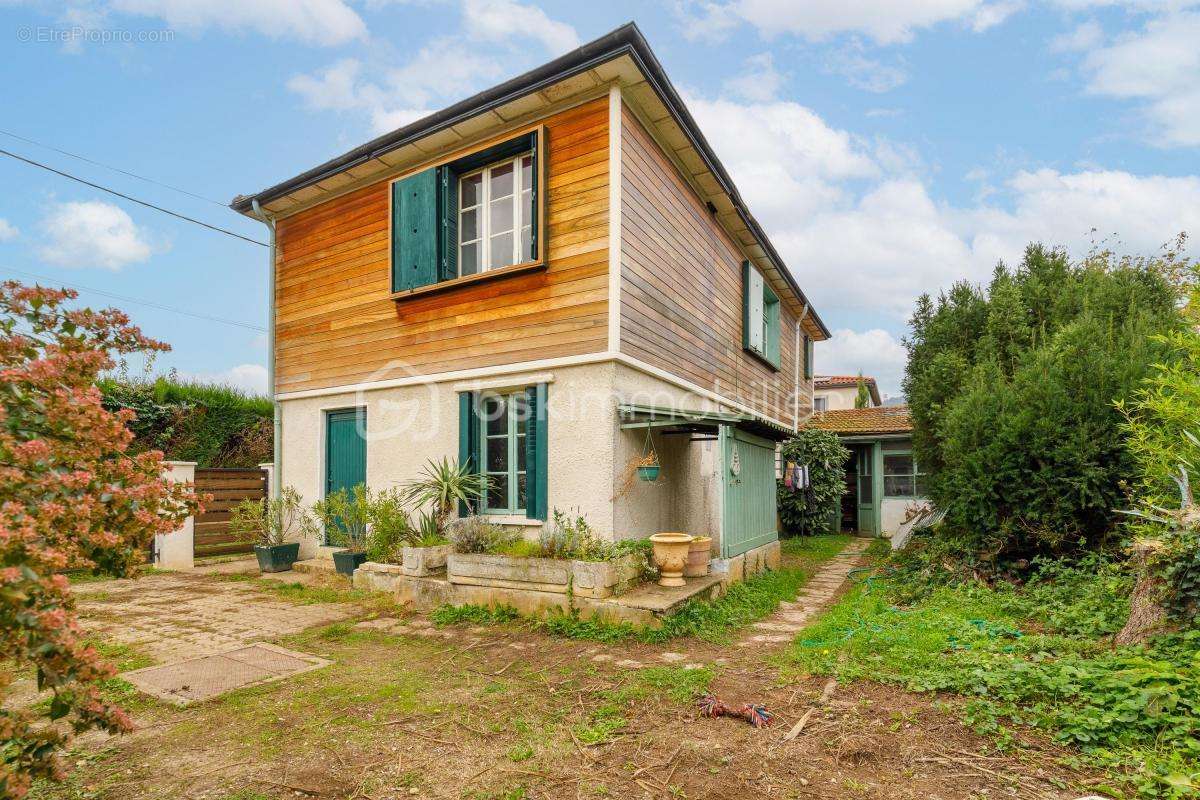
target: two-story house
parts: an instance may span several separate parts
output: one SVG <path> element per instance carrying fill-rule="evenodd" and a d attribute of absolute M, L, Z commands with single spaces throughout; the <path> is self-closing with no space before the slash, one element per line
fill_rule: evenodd
<path fill-rule="evenodd" d="M 234 210 L 264 220 L 273 230 L 272 384 L 279 414 L 277 484 L 293 486 L 309 499 L 361 482 L 384 489 L 414 478 L 429 459 L 455 457 L 487 475 L 489 489 L 476 511 L 534 536 L 553 508 L 578 509 L 602 536 L 622 539 L 671 529 L 714 536 L 725 558 L 759 547 L 776 538 L 774 447 L 810 416 L 812 343 L 830 335 L 745 203 L 636 26 L 629 24 L 558 59 L 368 143 L 263 191 L 233 200 Z M 637 480 L 634 465 L 652 451 L 662 465 L 658 481 Z M 322 542 L 306 542 L 302 557 L 315 555 Z"/>

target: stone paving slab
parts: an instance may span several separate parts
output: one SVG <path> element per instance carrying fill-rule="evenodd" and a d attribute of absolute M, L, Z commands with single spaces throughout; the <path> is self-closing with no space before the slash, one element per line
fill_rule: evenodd
<path fill-rule="evenodd" d="M 310 627 L 339 621 L 359 613 L 355 605 L 331 603 L 299 605 L 280 599 L 249 582 L 215 580 L 210 576 L 166 572 L 147 575 L 135 580 L 120 580 L 82 585 L 76 589 L 83 629 L 114 641 L 135 646 L 159 662 L 173 662 L 226 652 L 253 643 L 299 632 Z"/>
<path fill-rule="evenodd" d="M 251 646 L 238 648 L 225 653 L 203 656 L 179 662 L 121 673 L 121 677 L 145 693 L 174 704 L 183 706 L 215 697 L 235 689 L 281 679 L 326 666 L 333 662 L 314 656 L 289 650 L 265 643 L 257 643 Z"/>

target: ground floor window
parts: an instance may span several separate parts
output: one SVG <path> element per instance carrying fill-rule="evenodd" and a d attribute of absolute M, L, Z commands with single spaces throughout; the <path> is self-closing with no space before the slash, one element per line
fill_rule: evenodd
<path fill-rule="evenodd" d="M 884 495 L 888 497 L 914 497 L 925 496 L 924 476 L 921 472 L 911 453 L 885 453 L 883 457 Z"/>
<path fill-rule="evenodd" d="M 488 485 L 482 511 L 495 514 L 524 514 L 527 507 L 527 456 L 526 439 L 530 408 L 525 390 L 509 394 L 485 394 L 481 399 L 480 417 L 484 472 Z"/>

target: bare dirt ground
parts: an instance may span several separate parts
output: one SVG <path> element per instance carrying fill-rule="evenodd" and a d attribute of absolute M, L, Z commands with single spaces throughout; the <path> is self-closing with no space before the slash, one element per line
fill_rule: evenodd
<path fill-rule="evenodd" d="M 519 626 L 437 629 L 423 618 L 348 602 L 292 607 L 300 610 L 330 605 L 349 619 L 274 638 L 283 646 L 331 659 L 333 665 L 282 682 L 243 689 L 183 710 L 143 699 L 135 705 L 139 731 L 115 739 L 86 738 L 71 755 L 72 775 L 63 785 L 39 787 L 37 796 L 59 798 L 181 798 L 235 800 L 270 798 L 642 798 L 893 798 L 904 799 L 1079 797 L 1092 776 L 1061 765 L 1062 751 L 1032 738 L 1008 753 L 994 753 L 988 740 L 965 729 L 954 703 L 865 682 L 836 688 L 817 676 L 784 682 L 773 662 L 785 642 L 755 641 L 744 647 L 683 639 L 664 646 L 625 643 L 603 644 L 554 638 Z M 696 712 L 693 695 L 705 685 L 728 703 L 761 702 L 776 715 L 771 727 L 759 731 L 736 719 L 705 719 Z M 282 595 L 256 583 L 242 583 L 267 603 L 280 602 Z M 86 613 L 105 611 L 107 589 L 84 603 Z M 807 714 L 804 729 L 789 742 L 783 737 Z M 238 594 L 240 605 L 253 607 L 257 600 Z M 116 625 L 120 612 L 105 618 Z"/>

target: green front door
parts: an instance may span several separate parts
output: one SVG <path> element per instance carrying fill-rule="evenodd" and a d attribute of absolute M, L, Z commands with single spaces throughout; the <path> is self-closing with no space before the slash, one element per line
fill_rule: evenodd
<path fill-rule="evenodd" d="M 343 489 L 349 491 L 366 480 L 366 412 L 364 408 L 328 411 L 326 422 L 326 469 L 325 492 L 326 496 Z"/>
<path fill-rule="evenodd" d="M 875 494 L 875 446 L 867 444 L 854 447 L 857 458 L 857 491 L 858 531 L 859 535 L 872 536 L 877 535 L 877 506 Z"/>
<path fill-rule="evenodd" d="M 775 540 L 778 536 L 776 507 L 775 446 L 771 441 L 739 430 L 728 425 L 721 425 L 718 436 L 721 455 L 722 487 L 722 557 L 728 558 Z"/>

